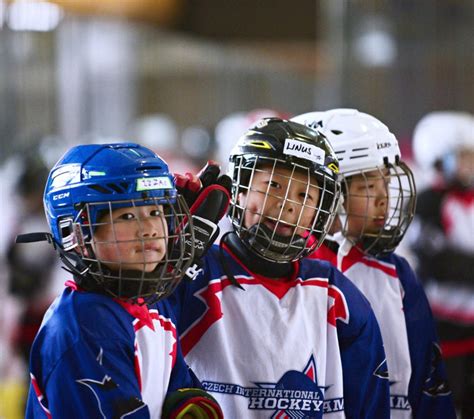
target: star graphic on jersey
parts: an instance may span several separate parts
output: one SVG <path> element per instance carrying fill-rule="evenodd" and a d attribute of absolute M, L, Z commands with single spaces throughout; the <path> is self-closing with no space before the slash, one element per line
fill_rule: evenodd
<path fill-rule="evenodd" d="M 145 406 L 144 402 L 135 397 L 129 397 L 128 399 L 124 399 L 122 395 L 119 394 L 118 390 L 119 386 L 109 376 L 105 375 L 101 381 L 86 378 L 75 381 L 85 386 L 92 392 L 97 402 L 98 409 L 102 417 L 107 419 L 112 418 L 122 418 L 136 411 Z"/>
<path fill-rule="evenodd" d="M 328 389 L 331 386 L 318 386 L 315 358 L 312 354 L 309 360 L 302 372 L 293 370 L 286 372 L 275 384 L 271 383 L 254 383 L 260 388 L 266 388 L 280 390 L 288 390 L 307 391 L 316 394 L 316 399 L 319 405 L 319 410 L 315 408 L 310 410 L 302 411 L 298 409 L 277 410 L 270 418 L 275 419 L 301 418 L 304 412 L 304 417 L 311 418 L 322 418 L 323 411 L 324 391 Z"/>
<path fill-rule="evenodd" d="M 385 358 L 377 367 L 373 374 L 374 375 L 382 379 L 389 379 L 389 374 L 387 364 L 387 362 Z"/>

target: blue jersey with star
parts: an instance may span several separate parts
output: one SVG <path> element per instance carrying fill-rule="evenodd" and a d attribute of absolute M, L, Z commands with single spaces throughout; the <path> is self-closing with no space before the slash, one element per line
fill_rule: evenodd
<path fill-rule="evenodd" d="M 30 367 L 31 382 L 26 413 L 27 418 L 120 418 L 160 418 L 162 405 L 167 392 L 198 385 L 184 361 L 176 334 L 175 319 L 166 301 L 160 301 L 148 307 L 118 302 L 108 296 L 75 290 L 68 287 L 49 309 L 31 350 Z"/>

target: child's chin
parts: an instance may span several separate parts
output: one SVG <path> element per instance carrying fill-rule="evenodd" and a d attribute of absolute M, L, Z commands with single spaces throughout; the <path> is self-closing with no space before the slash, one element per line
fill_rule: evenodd
<path fill-rule="evenodd" d="M 142 263 L 133 263 L 123 264 L 122 266 L 122 270 L 128 271 L 132 271 L 149 273 L 154 271 L 158 265 L 159 264 L 155 262 L 153 263 L 145 263 L 145 265 L 142 261 Z"/>
<path fill-rule="evenodd" d="M 154 263 L 152 264 L 148 264 L 144 267 L 146 268 L 145 271 L 147 273 L 153 272 L 156 268 L 158 265 L 158 263 Z"/>

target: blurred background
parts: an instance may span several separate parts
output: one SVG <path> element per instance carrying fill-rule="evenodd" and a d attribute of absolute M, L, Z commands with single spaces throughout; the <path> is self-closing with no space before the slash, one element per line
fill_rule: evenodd
<path fill-rule="evenodd" d="M 372 114 L 387 124 L 400 140 L 405 160 L 411 161 L 413 128 L 424 115 L 435 110 L 474 111 L 474 3 L 470 0 L 406 0 L 388 1 L 366 0 L 259 0 L 60 0 L 54 1 L 0 0 L 0 162 L 2 211 L 7 220 L 0 233 L 0 418 L 22 417 L 28 349 L 47 305 L 62 287 L 65 277 L 56 265 L 50 247 L 21 248 L 12 246 L 13 237 L 20 232 L 47 229 L 42 211 L 41 196 L 46 173 L 67 148 L 79 142 L 103 142 L 129 140 L 150 146 L 166 159 L 174 172 L 195 172 L 211 157 L 224 163 L 230 146 L 257 117 L 269 115 L 290 115 L 336 107 L 353 107 Z M 412 161 L 420 190 L 432 179 Z"/>

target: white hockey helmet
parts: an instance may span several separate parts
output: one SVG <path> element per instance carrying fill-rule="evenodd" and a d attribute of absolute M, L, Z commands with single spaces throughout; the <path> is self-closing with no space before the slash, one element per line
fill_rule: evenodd
<path fill-rule="evenodd" d="M 436 111 L 425 115 L 418 123 L 415 128 L 413 135 L 413 150 L 415 159 L 420 168 L 425 170 L 443 162 L 450 154 L 455 153 L 461 149 L 469 149 L 474 150 L 474 115 L 467 112 L 455 111 Z"/>
<path fill-rule="evenodd" d="M 401 155 L 397 139 L 390 131 L 387 126 L 373 116 L 354 109 L 346 109 L 342 108 L 321 112 L 311 112 L 294 117 L 292 120 L 316 129 L 326 136 L 331 144 L 339 161 L 340 174 L 343 178 L 343 190 L 347 196 L 349 189 L 349 178 L 354 175 L 363 175 L 368 172 L 377 173 L 379 177 L 388 181 L 386 188 L 387 203 L 385 213 L 385 224 L 379 230 L 370 232 L 368 228 L 371 222 L 367 214 L 358 214 L 351 208 L 347 199 L 344 206 L 340 206 L 339 213 L 342 226 L 342 234 L 353 241 L 365 253 L 377 256 L 393 251 L 398 246 L 414 216 L 416 200 L 416 190 L 412 172 L 400 159 Z M 364 219 L 362 228 L 358 236 L 354 236 L 348 221 L 350 217 Z M 369 178 L 365 176 L 367 188 L 367 197 L 371 194 L 368 186 Z M 370 179 L 374 178 L 373 173 Z"/>
<path fill-rule="evenodd" d="M 373 116 L 354 109 L 341 108 L 322 112 L 312 112 L 303 114 L 293 118 L 292 120 L 316 129 L 325 135 L 330 142 L 337 156 L 341 175 L 345 176 L 374 169 L 388 163 L 394 164 L 401 154 L 396 137 L 390 132 L 387 126 Z"/>

